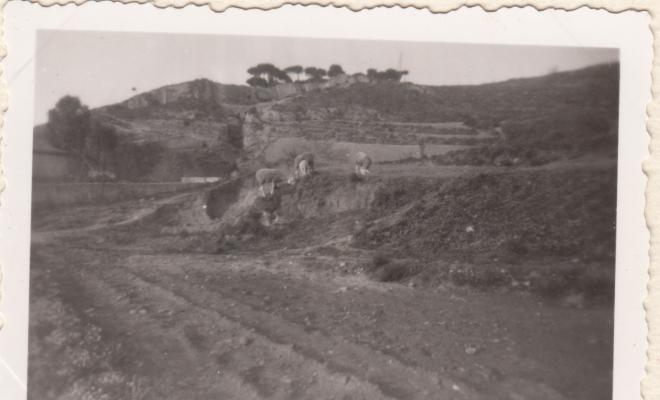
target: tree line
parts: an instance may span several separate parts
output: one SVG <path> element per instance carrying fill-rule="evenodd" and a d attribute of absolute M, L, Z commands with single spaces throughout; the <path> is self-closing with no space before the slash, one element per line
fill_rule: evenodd
<path fill-rule="evenodd" d="M 281 69 L 270 63 L 261 63 L 257 65 L 246 69 L 250 76 L 245 83 L 254 87 L 271 87 L 283 83 L 288 83 L 293 82 L 292 76 L 295 76 L 295 81 L 300 82 L 321 82 L 327 78 L 332 78 L 346 73 L 340 64 L 333 64 L 327 69 L 312 66 L 306 67 L 299 65 L 294 65 Z M 372 68 L 367 70 L 366 76 L 373 81 L 390 81 L 399 82 L 406 75 L 408 75 L 408 71 L 402 70 L 388 69 L 381 71 Z M 304 76 L 305 79 L 300 79 Z"/>

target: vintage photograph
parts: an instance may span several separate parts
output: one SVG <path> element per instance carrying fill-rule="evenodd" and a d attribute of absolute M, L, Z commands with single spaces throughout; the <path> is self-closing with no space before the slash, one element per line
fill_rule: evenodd
<path fill-rule="evenodd" d="M 603 400 L 612 396 L 617 192 L 620 62 L 617 48 L 571 47 L 321 38 L 92 31 L 40 30 L 36 39 L 32 171 L 28 399 L 336 399 Z"/>

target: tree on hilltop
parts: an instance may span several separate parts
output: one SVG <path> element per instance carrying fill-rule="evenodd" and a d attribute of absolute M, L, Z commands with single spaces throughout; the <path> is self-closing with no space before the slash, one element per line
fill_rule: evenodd
<path fill-rule="evenodd" d="M 269 85 L 273 85 L 274 81 L 274 77 L 278 69 L 273 64 L 269 63 L 261 63 L 256 66 L 256 68 L 262 73 L 259 75 L 265 75 Z"/>
<path fill-rule="evenodd" d="M 367 75 L 370 80 L 379 82 L 386 81 L 390 81 L 397 82 L 401 81 L 402 77 L 410 73 L 406 70 L 401 71 L 390 68 L 384 71 L 379 71 L 375 69 L 371 68 L 367 70 Z"/>
<path fill-rule="evenodd" d="M 261 77 L 259 76 L 253 76 L 246 80 L 247 84 L 253 87 L 267 87 L 269 86 L 267 81 Z"/>
<path fill-rule="evenodd" d="M 47 131 L 48 139 L 53 146 L 59 149 L 76 154 L 81 154 L 85 147 L 85 140 L 90 127 L 90 112 L 88 107 L 82 103 L 78 97 L 68 95 L 63 97 L 58 101 L 53 109 L 49 110 L 48 116 Z"/>
<path fill-rule="evenodd" d="M 308 80 L 314 82 L 318 82 L 322 81 L 325 76 L 327 75 L 327 71 L 321 68 L 313 67 L 307 67 L 304 71 L 306 75 L 310 77 Z"/>
<path fill-rule="evenodd" d="M 265 87 L 269 86 L 273 86 L 279 83 L 286 82 L 291 82 L 291 78 L 287 74 L 287 73 L 281 70 L 271 63 L 261 63 L 248 69 L 247 72 L 253 76 L 246 81 L 250 86 L 261 86 Z"/>
<path fill-rule="evenodd" d="M 304 69 L 304 73 L 310 78 L 307 79 L 311 80 L 316 74 L 317 67 L 307 67 Z"/>
<path fill-rule="evenodd" d="M 49 141 L 54 147 L 73 154 L 79 160 L 81 167 L 79 179 L 85 172 L 85 168 L 93 169 L 92 165 L 96 165 L 104 171 L 108 160 L 117 147 L 119 140 L 115 129 L 111 126 L 103 124 L 98 119 L 93 119 L 89 108 L 81 102 L 78 97 L 68 95 L 61 98 L 56 104 L 54 108 L 49 111 L 46 134 Z"/>
<path fill-rule="evenodd" d="M 334 64 L 329 67 L 327 74 L 330 78 L 345 74 L 345 72 L 341 66 L 337 64 Z"/>
<path fill-rule="evenodd" d="M 256 77 L 261 77 L 261 76 L 263 73 L 262 69 L 257 66 L 254 66 L 247 69 L 248 74 L 249 74 Z"/>
<path fill-rule="evenodd" d="M 282 70 L 278 69 L 277 69 L 273 71 L 273 79 L 274 83 L 272 84 L 284 83 L 288 83 L 292 82 L 292 80 L 286 72 Z"/>
<path fill-rule="evenodd" d="M 390 68 L 382 72 L 381 72 L 380 76 L 381 80 L 390 81 L 400 81 L 402 75 L 401 75 L 399 71 Z"/>
<path fill-rule="evenodd" d="M 284 69 L 284 72 L 296 74 L 296 81 L 300 81 L 300 74 L 302 74 L 304 70 L 302 66 L 298 65 L 293 65 L 295 66 L 290 66 Z"/>

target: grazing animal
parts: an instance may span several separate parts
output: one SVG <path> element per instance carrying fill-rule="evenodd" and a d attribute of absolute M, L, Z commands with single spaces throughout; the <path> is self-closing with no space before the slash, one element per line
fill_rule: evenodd
<path fill-rule="evenodd" d="M 366 153 L 362 152 L 358 152 L 356 155 L 355 166 L 355 174 L 360 177 L 364 177 L 370 174 L 370 168 L 372 161 L 370 157 Z"/>
<path fill-rule="evenodd" d="M 293 181 L 308 176 L 312 174 L 314 170 L 314 155 L 308 151 L 297 156 L 294 161 L 294 170 Z"/>
<path fill-rule="evenodd" d="M 268 197 L 273 196 L 278 185 L 285 181 L 285 177 L 283 173 L 276 169 L 272 169 L 264 168 L 257 171 L 255 175 L 257 185 L 259 189 L 259 193 L 261 197 Z"/>

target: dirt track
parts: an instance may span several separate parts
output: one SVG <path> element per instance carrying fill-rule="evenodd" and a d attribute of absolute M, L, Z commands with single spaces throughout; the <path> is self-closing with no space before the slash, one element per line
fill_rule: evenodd
<path fill-rule="evenodd" d="M 132 203 L 114 207 L 92 207 L 64 210 L 44 217 L 33 234 L 31 289 L 30 394 L 31 399 L 368 399 L 606 399 L 610 392 L 612 321 L 610 307 L 567 308 L 528 294 L 478 290 L 448 285 L 425 288 L 373 281 L 355 270 L 364 254 L 339 242 L 323 246 L 262 252 L 249 250 L 223 255 L 176 251 L 149 245 L 146 238 L 119 244 L 110 232 L 152 209 L 154 204 Z"/>
<path fill-rule="evenodd" d="M 239 258 L 201 255 L 132 254 L 126 251 L 85 250 L 59 245 L 36 245 L 37 264 L 35 276 L 47 273 L 62 302 L 87 323 L 100 327 L 103 343 L 122 344 L 110 369 L 145 380 L 145 399 L 215 398 L 356 398 L 536 399 L 605 398 L 610 389 L 608 383 L 609 316 L 607 310 L 576 310 L 547 306 L 523 295 L 481 294 L 453 288 L 425 291 L 394 284 L 373 283 L 361 277 L 331 275 L 324 272 L 324 263 L 339 262 L 331 259 L 314 260 L 294 254 Z M 39 387 L 33 386 L 32 398 L 47 398 Z M 31 378 L 45 372 L 31 369 Z"/>

